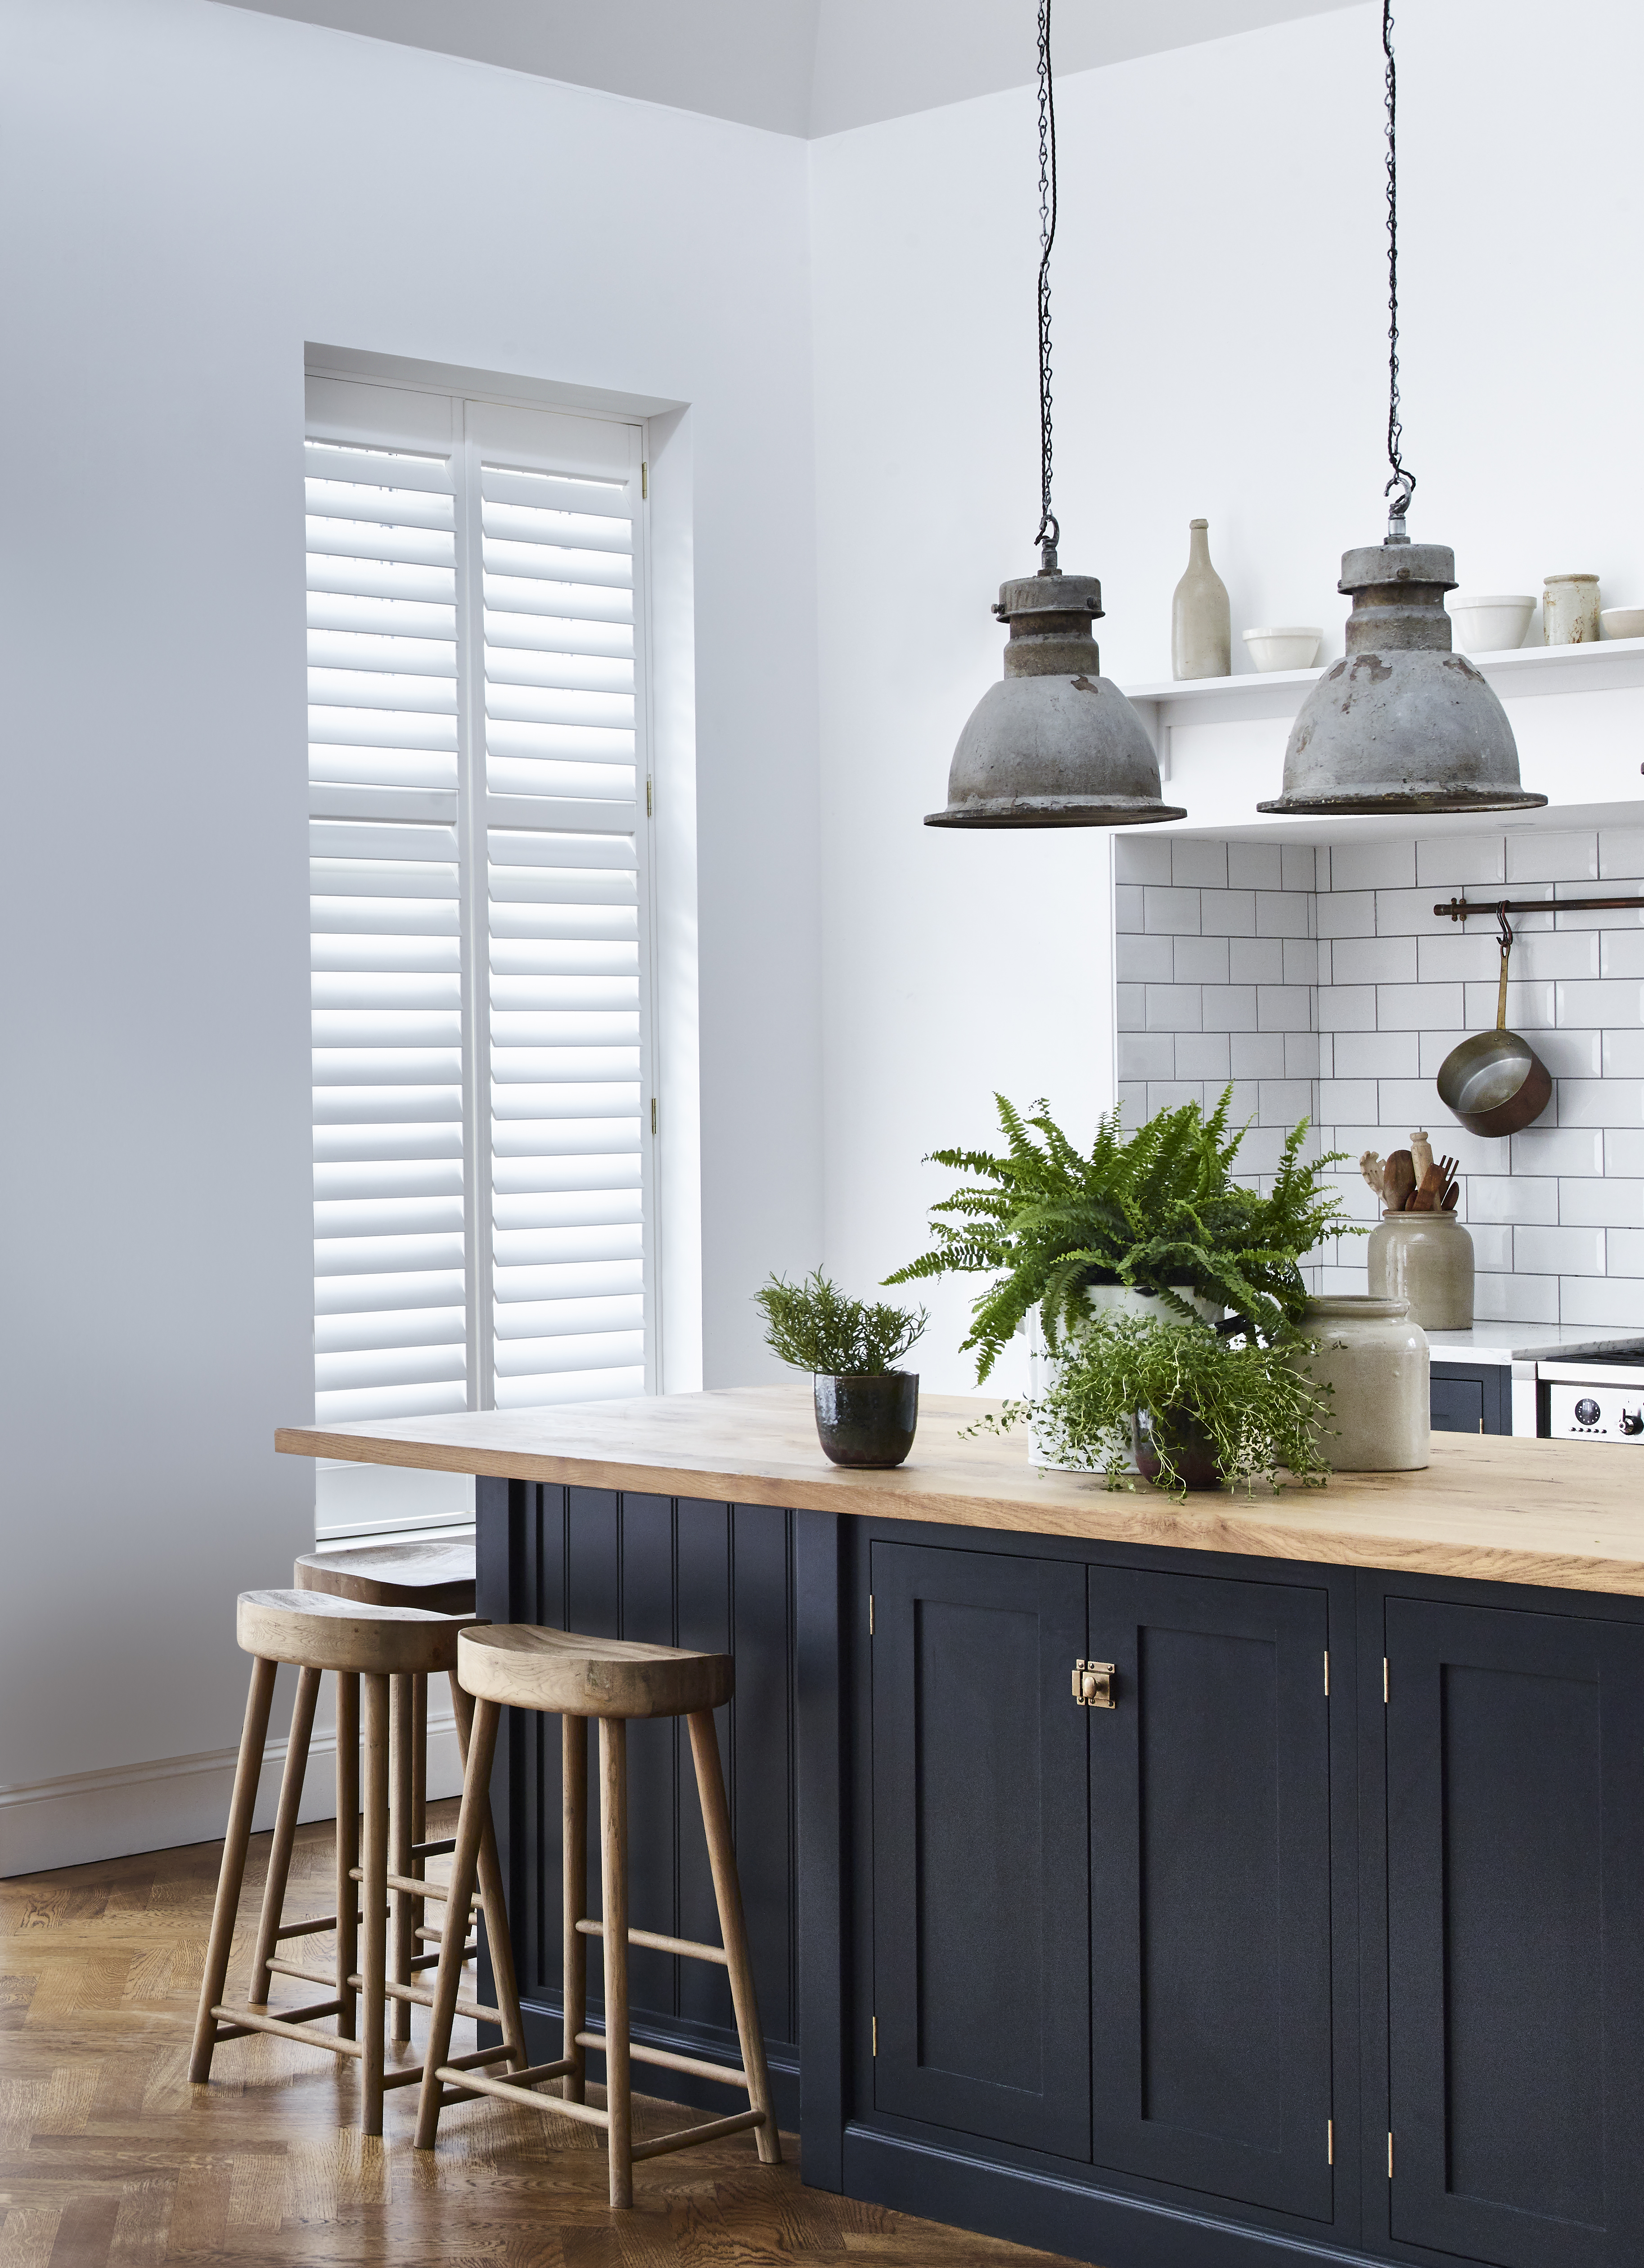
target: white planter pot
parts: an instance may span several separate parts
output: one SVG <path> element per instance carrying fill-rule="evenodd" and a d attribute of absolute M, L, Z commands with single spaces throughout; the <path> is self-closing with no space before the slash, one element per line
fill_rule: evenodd
<path fill-rule="evenodd" d="M 1122 1285 L 1097 1285 L 1086 1287 L 1085 1302 L 1093 1311 L 1115 1309 L 1168 1322 L 1181 1322 L 1179 1312 L 1158 1295 L 1147 1294 Z M 1029 1391 L 1036 1403 L 1053 1380 L 1060 1360 L 1044 1348 L 1039 1309 L 1036 1307 L 1028 1316 Z M 1030 1428 L 1028 1462 L 1042 1469 L 1080 1472 L 1101 1471 L 1101 1464 L 1088 1458 L 1074 1463 L 1055 1458 L 1048 1452 L 1036 1425 Z M 1183 1293 L 1190 1306 L 1207 1322 L 1219 1322 L 1226 1311 L 1221 1306 L 1191 1293 Z M 1124 1469 L 1137 1471 L 1133 1451 Z"/>

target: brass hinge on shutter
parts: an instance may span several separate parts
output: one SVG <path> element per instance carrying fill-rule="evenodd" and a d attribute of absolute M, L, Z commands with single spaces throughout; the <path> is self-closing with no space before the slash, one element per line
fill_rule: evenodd
<path fill-rule="evenodd" d="M 645 803 L 646 815 L 648 819 L 653 816 L 653 802 L 652 782 L 651 777 L 647 776 L 645 785 Z"/>
<path fill-rule="evenodd" d="M 653 1138 L 657 1132 L 658 1114 L 656 1098 L 652 1095 L 650 1099 L 650 1128 Z"/>
<path fill-rule="evenodd" d="M 642 500 L 648 499 L 648 464 L 647 460 L 642 460 L 641 471 L 642 476 Z"/>

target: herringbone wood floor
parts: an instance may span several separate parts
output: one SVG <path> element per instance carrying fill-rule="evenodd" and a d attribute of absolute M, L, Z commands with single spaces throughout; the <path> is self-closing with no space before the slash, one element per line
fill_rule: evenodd
<path fill-rule="evenodd" d="M 400 2268 L 1058 2268 L 1050 2257 L 801 2188 L 794 2162 L 762 2169 L 746 2136 L 640 2166 L 632 2213 L 608 2212 L 602 2147 L 587 2128 L 479 2101 L 446 2113 L 436 2154 L 412 2151 L 415 2088 L 389 2095 L 384 2140 L 363 2139 L 356 2128 L 355 2066 L 323 2052 L 265 2036 L 223 2044 L 210 2087 L 190 2088 L 185 2070 L 219 1850 L 210 1844 L 0 1882 L 0 2268 L 103 2268 L 103 2264 L 229 2263 L 243 2268 L 390 2263 Z M 329 1911 L 329 1826 L 300 1831 L 287 1918 Z M 254 1841 L 229 1996 L 242 1991 L 269 1838 Z M 641 2133 L 680 2122 L 677 2107 L 636 2101 Z M 330 1938 L 298 1941 L 322 1966 Z M 276 1998 L 310 1991 L 286 1980 Z"/>

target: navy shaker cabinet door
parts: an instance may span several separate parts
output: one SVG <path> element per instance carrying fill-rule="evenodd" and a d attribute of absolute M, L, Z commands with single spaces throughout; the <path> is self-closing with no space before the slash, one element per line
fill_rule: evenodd
<path fill-rule="evenodd" d="M 1618 1622 L 1392 1599 L 1386 1604 L 1390 2183 L 1390 2232 L 1396 2240 L 1502 2268 L 1636 2268 L 1644 2252 L 1639 2172 L 1644 2154 L 1644 1631 Z"/>
<path fill-rule="evenodd" d="M 1231 2199 L 1323 2220 L 1332 2214 L 1330 1846 L 1326 1594 L 1312 1589 L 1093 1566 L 1089 1571 L 1089 1653 L 1117 1666 L 1114 1709 L 1089 1712 L 1092 1859 L 1094 2154 L 1096 2163 Z"/>
<path fill-rule="evenodd" d="M 1089 2007 L 1086 1712 L 1072 1697 L 1073 1667 L 1085 1650 L 1085 1569 L 1077 1565 L 991 1553 L 875 1543 L 872 1548 L 874 2104 L 877 2110 L 1086 2162 L 1090 2159 Z"/>

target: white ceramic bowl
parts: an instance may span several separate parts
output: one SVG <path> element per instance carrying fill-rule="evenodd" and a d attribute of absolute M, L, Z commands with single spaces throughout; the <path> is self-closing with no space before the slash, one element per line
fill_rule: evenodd
<path fill-rule="evenodd" d="M 1266 627 L 1244 630 L 1242 637 L 1257 672 L 1306 669 L 1313 666 L 1323 636 L 1322 629 L 1309 627 Z"/>
<path fill-rule="evenodd" d="M 1513 650 L 1522 646 L 1537 601 L 1532 595 L 1485 596 L 1453 594 L 1448 602 L 1456 643 L 1463 652 L 1480 653 Z"/>
<path fill-rule="evenodd" d="M 1602 610 L 1600 618 L 1604 638 L 1629 638 L 1644 637 L 1644 608 L 1617 608 Z"/>

